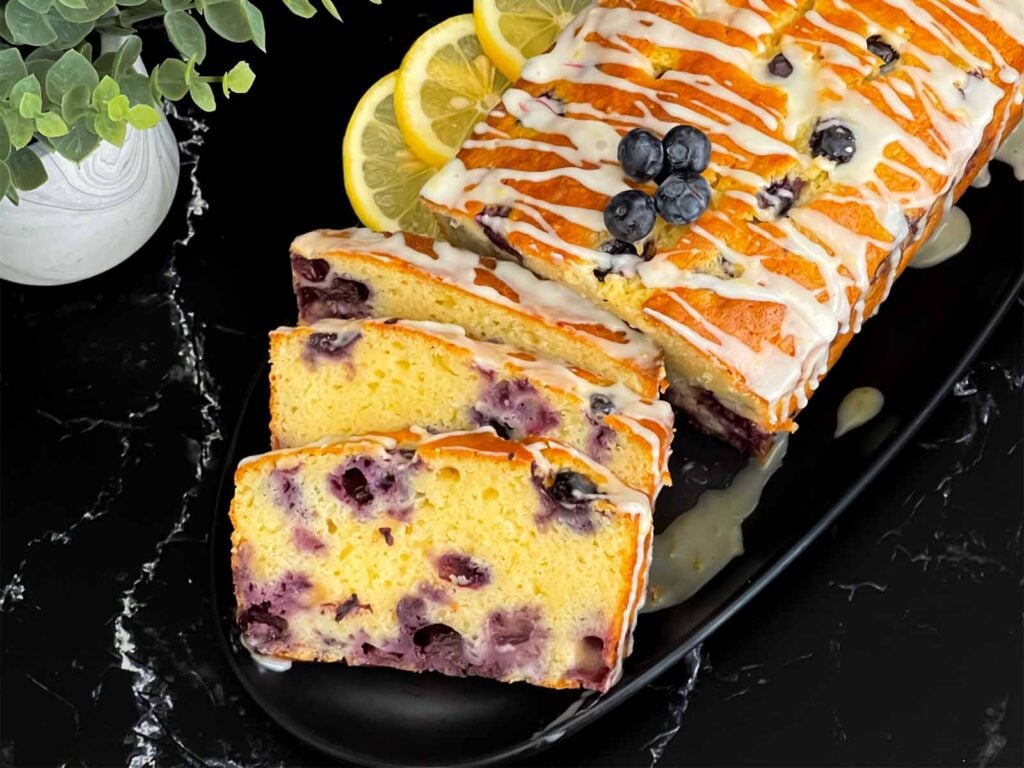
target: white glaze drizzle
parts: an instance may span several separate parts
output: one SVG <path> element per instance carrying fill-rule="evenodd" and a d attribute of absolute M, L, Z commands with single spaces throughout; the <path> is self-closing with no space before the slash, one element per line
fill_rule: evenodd
<path fill-rule="evenodd" d="M 788 435 L 778 436 L 764 462 L 755 457 L 734 478 L 727 488 L 704 491 L 693 508 L 683 513 L 655 538 L 648 601 L 644 612 L 651 612 L 671 607 L 691 597 L 734 558 L 743 553 L 742 523 L 756 509 L 765 486 L 782 464 L 788 444 Z"/>
<path fill-rule="evenodd" d="M 976 25 L 980 19 L 994 20 L 1020 42 L 1024 23 L 1015 0 L 883 0 L 912 24 L 888 29 L 854 3 L 835 0 L 834 8 L 860 19 L 866 29 L 844 28 L 814 8 L 804 15 L 801 33 L 787 28 L 778 44 L 795 69 L 788 78 L 773 77 L 766 69 L 771 24 L 755 10 L 720 0 L 670 2 L 700 18 L 721 21 L 751 37 L 748 45 L 696 35 L 680 23 L 628 7 L 591 6 L 561 34 L 552 50 L 527 62 L 522 79 L 534 83 L 566 81 L 633 95 L 639 115 L 612 114 L 586 103 L 559 104 L 516 88 L 505 96 L 503 109 L 540 135 L 530 139 L 530 149 L 556 155 L 566 164 L 548 171 L 466 168 L 460 159 L 448 164 L 423 190 L 428 202 L 455 213 L 472 201 L 509 205 L 525 217 L 486 222 L 507 237 L 517 233 L 602 269 L 611 267 L 610 256 L 562 240 L 549 223 L 560 218 L 601 233 L 594 211 L 553 204 L 515 191 L 515 183 L 568 179 L 606 198 L 627 187 L 613 153 L 619 131 L 640 124 L 662 134 L 674 123 L 691 123 L 708 133 L 713 145 L 713 170 L 746 188 L 727 192 L 758 218 L 755 192 L 772 181 L 750 170 L 744 159 L 771 155 L 790 160 L 799 175 L 823 174 L 857 194 L 845 197 L 833 186 L 773 222 L 745 224 L 817 267 L 825 288 L 807 288 L 760 265 L 760 256 L 732 253 L 706 229 L 691 228 L 744 270 L 730 280 L 676 269 L 662 253 L 646 264 L 619 264 L 620 271 L 669 296 L 694 322 L 695 328 L 648 308 L 644 312 L 738 374 L 752 393 L 766 401 L 771 422 L 785 421 L 827 371 L 829 348 L 838 334 L 861 329 L 866 296 L 875 278 L 868 265 L 888 261 L 883 294 L 890 290 L 904 247 L 914 239 L 905 215 L 926 213 L 947 200 L 981 142 L 987 124 L 1008 120 L 1007 85 L 1020 92 L 1020 75 Z M 646 45 L 695 52 L 742 71 L 766 87 L 784 91 L 788 103 L 784 112 L 739 94 L 722 74 L 666 71 L 660 80 L 682 84 L 704 95 L 684 104 L 670 91 L 607 71 L 610 64 L 655 73 L 642 47 Z M 756 350 L 702 316 L 672 288 L 710 290 L 722 297 L 783 305 L 786 311 L 780 337 L 792 341 L 794 352 L 783 352 L 764 339 Z M 791 143 L 819 118 L 835 118 L 853 130 L 858 146 L 852 161 L 843 165 L 808 156 Z M 856 232 L 839 222 L 818 202 L 855 205 L 874 217 L 875 236 L 858 219 Z M 867 50 L 865 38 L 876 33 L 898 48 L 902 58 L 891 72 L 878 72 L 879 60 Z M 964 63 L 957 65 L 914 44 L 923 35 L 933 36 Z M 482 150 L 517 146 L 495 133 L 472 144 Z M 959 27 L 948 29 L 934 11 L 937 4 L 958 17 Z M 740 121 L 713 106 L 716 102 L 744 111 Z M 868 79 L 851 86 L 841 72 L 852 69 Z M 968 71 L 993 73 L 997 82 L 968 75 Z M 968 39 L 986 51 L 984 59 L 967 45 Z M 667 114 L 667 121 L 654 117 L 651 106 Z M 1003 156 L 1012 157 L 1016 144 L 1008 142 Z M 1015 155 L 1024 173 L 1024 151 Z M 902 156 L 886 151 L 898 145 Z"/>
<path fill-rule="evenodd" d="M 833 436 L 838 438 L 850 431 L 864 425 L 878 415 L 884 404 L 884 396 L 878 389 L 871 387 L 860 387 L 852 390 L 844 397 L 837 411 L 837 425 Z"/>
<path fill-rule="evenodd" d="M 971 234 L 971 224 L 966 214 L 958 207 L 953 206 L 945 215 L 929 240 L 922 244 L 909 263 L 909 268 L 923 269 L 935 266 L 960 253 L 968 244 Z"/>

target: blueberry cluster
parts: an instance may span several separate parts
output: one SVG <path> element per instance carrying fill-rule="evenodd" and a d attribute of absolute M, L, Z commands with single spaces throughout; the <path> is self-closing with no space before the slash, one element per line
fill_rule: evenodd
<path fill-rule="evenodd" d="M 625 244 L 637 242 L 651 233 L 658 215 L 671 224 L 688 224 L 696 221 L 708 206 L 711 195 L 710 185 L 700 174 L 709 164 L 712 144 L 705 134 L 692 126 L 680 125 L 673 128 L 661 139 L 649 131 L 641 128 L 632 130 L 621 139 L 618 149 L 618 158 L 627 176 L 638 182 L 656 181 L 660 184 L 653 198 L 645 192 L 632 188 L 614 196 L 604 211 L 605 225 L 613 237 Z"/>

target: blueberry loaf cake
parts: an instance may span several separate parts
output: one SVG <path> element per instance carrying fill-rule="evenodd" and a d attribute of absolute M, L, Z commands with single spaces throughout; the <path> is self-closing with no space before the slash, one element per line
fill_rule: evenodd
<path fill-rule="evenodd" d="M 329 436 L 343 437 L 418 427 L 441 433 L 490 426 L 502 437 L 518 440 L 528 436 L 549 436 L 583 452 L 608 467 L 620 480 L 654 498 L 668 476 L 667 463 L 673 431 L 673 413 L 667 402 L 646 400 L 621 384 L 607 385 L 588 373 L 503 346 L 469 339 L 461 327 L 424 321 L 364 319 L 347 321 L 328 319 L 298 328 L 281 328 L 271 334 L 270 410 L 272 447 L 296 447 Z"/>
<path fill-rule="evenodd" d="M 237 470 L 232 508 L 232 562 L 242 639 L 254 653 L 286 659 L 372 665 L 528 682 L 549 687 L 606 690 L 617 680 L 645 589 L 651 539 L 651 513 L 647 499 L 577 452 L 549 440 L 511 442 L 487 430 L 429 437 L 412 433 L 367 437 L 274 452 L 243 461 Z"/>
<path fill-rule="evenodd" d="M 560 283 L 542 280 L 524 268 L 412 234 L 378 234 L 363 228 L 338 231 L 320 230 L 297 237 L 291 248 L 293 279 L 301 322 L 310 323 L 323 318 L 400 317 L 462 325 L 473 338 L 502 342 L 534 354 L 557 357 L 611 381 L 620 382 L 647 397 L 656 397 L 665 385 L 661 354 L 653 342 Z"/>
<path fill-rule="evenodd" d="M 546 278 L 562 281 L 652 336 L 664 352 L 673 398 L 702 427 L 749 451 L 763 454 L 774 432 L 795 430 L 793 419 L 865 319 L 874 314 L 914 252 L 1020 119 L 1024 62 L 1024 4 L 1017 0 L 716 0 L 599 0 L 568 25 L 549 52 L 527 61 L 520 79 L 444 168 L 425 185 L 422 195 L 448 228 L 448 238 L 484 253 L 514 259 Z"/>

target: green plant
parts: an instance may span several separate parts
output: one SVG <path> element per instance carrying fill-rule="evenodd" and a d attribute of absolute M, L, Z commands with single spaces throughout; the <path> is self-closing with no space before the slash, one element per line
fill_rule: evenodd
<path fill-rule="evenodd" d="M 201 111 L 214 111 L 216 104 L 214 85 L 219 85 L 224 97 L 250 90 L 255 74 L 244 60 L 223 73 L 212 75 L 199 72 L 207 53 L 206 28 L 229 42 L 251 42 L 265 52 L 265 27 L 262 13 L 251 0 L 0 0 L 0 204 L 4 196 L 17 204 L 19 191 L 34 189 L 46 181 L 46 170 L 29 144 L 38 140 L 72 161 L 81 162 L 105 140 L 119 146 L 124 142 L 127 126 L 145 130 L 159 123 L 161 102 L 189 98 Z M 161 26 L 179 55 L 155 65 L 147 78 L 133 68 L 143 48 L 135 26 L 148 21 L 150 26 Z M 314 15 L 317 9 L 307 0 L 282 0 L 289 10 L 305 19 Z M 101 34 L 120 41 L 115 50 L 98 52 Z M 341 19 L 332 0 L 319 0 L 329 14 Z"/>

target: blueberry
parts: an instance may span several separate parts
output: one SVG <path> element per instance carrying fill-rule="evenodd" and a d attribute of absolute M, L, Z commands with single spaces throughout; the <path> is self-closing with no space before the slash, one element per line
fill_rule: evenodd
<path fill-rule="evenodd" d="M 361 337 L 361 333 L 354 331 L 340 333 L 332 332 L 315 332 L 310 334 L 306 342 L 306 349 L 307 357 L 311 359 L 316 356 L 339 360 L 347 357 L 352 347 Z"/>
<path fill-rule="evenodd" d="M 360 604 L 357 593 L 353 593 L 346 600 L 338 604 L 335 610 L 335 621 L 339 622 L 353 612 L 360 610 L 367 610 L 372 613 L 372 607 L 367 604 Z"/>
<path fill-rule="evenodd" d="M 638 190 L 630 189 L 619 193 L 612 198 L 604 212 L 604 222 L 609 232 L 617 239 L 630 242 L 636 242 L 647 236 L 653 229 L 656 218 L 655 204 L 650 196 Z"/>
<path fill-rule="evenodd" d="M 818 122 L 810 141 L 811 154 L 816 157 L 823 156 L 841 165 L 851 160 L 856 150 L 856 144 L 854 135 L 850 129 L 844 126 L 834 119 Z"/>
<path fill-rule="evenodd" d="M 318 283 L 324 280 L 330 271 L 330 267 L 327 261 L 321 258 L 313 259 L 307 259 L 296 254 L 292 254 L 291 258 L 293 270 L 296 274 L 309 281 Z"/>
<path fill-rule="evenodd" d="M 774 76 L 782 78 L 787 78 L 793 73 L 794 69 L 793 65 L 784 54 L 780 53 L 771 59 L 768 65 L 768 71 Z"/>
<path fill-rule="evenodd" d="M 567 504 L 577 504 L 598 492 L 598 486 L 586 476 L 571 470 L 560 470 L 555 476 L 553 483 L 547 490 L 549 496 L 557 502 Z"/>
<path fill-rule="evenodd" d="M 867 38 L 866 42 L 868 50 L 882 60 L 884 68 L 899 59 L 899 54 L 892 46 L 885 42 L 882 36 L 876 34 Z"/>
<path fill-rule="evenodd" d="M 664 160 L 664 148 L 660 139 L 651 132 L 641 128 L 636 128 L 623 136 L 618 147 L 618 158 L 626 174 L 631 178 L 639 182 L 649 181 L 660 174 Z"/>
<path fill-rule="evenodd" d="M 654 201 L 658 213 L 670 224 L 688 224 L 697 220 L 709 206 L 711 195 L 711 188 L 707 181 L 698 173 L 688 172 L 672 173 L 661 185 L 655 195 Z"/>
<path fill-rule="evenodd" d="M 803 179 L 787 177 L 771 182 L 766 188 L 759 192 L 756 197 L 759 207 L 773 211 L 776 216 L 784 216 L 795 203 L 806 183 Z"/>
<path fill-rule="evenodd" d="M 614 255 L 637 255 L 637 249 L 632 243 L 616 239 L 611 239 L 606 241 L 599 246 L 599 251 Z"/>
<path fill-rule="evenodd" d="M 342 478 L 342 486 L 344 490 L 355 503 L 361 506 L 366 505 L 372 502 L 374 497 L 365 474 L 359 468 L 351 468 L 344 471 Z"/>
<path fill-rule="evenodd" d="M 599 415 L 606 415 L 612 413 L 615 409 L 615 405 L 611 398 L 602 394 L 593 394 L 590 399 L 590 410 L 592 414 Z"/>
<path fill-rule="evenodd" d="M 488 568 L 474 560 L 469 556 L 457 553 L 445 553 L 438 561 L 437 565 L 439 577 L 458 586 L 473 589 L 478 589 L 490 582 L 490 573 Z"/>
<path fill-rule="evenodd" d="M 664 137 L 663 144 L 666 162 L 672 172 L 688 170 L 699 173 L 706 169 L 710 161 L 711 151 L 711 142 L 703 132 L 693 126 L 685 125 L 680 125 L 671 129 Z"/>

